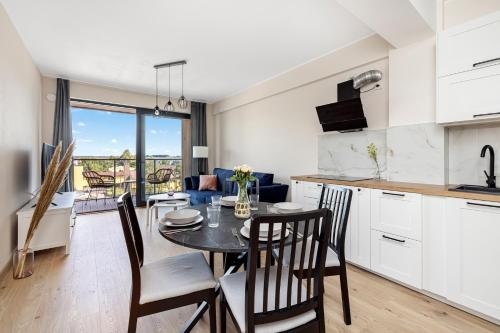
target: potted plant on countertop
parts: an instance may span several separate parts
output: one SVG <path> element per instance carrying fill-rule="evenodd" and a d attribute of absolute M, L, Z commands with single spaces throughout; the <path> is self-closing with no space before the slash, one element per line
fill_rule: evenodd
<path fill-rule="evenodd" d="M 380 168 L 377 155 L 378 151 L 378 149 L 375 145 L 374 143 L 370 143 L 367 147 L 368 154 L 369 156 L 374 162 L 376 166 L 376 177 L 379 181 L 381 179 L 381 175 Z"/>
<path fill-rule="evenodd" d="M 13 277 L 18 280 L 33 275 L 33 266 L 34 254 L 33 250 L 29 248 L 30 243 L 42 219 L 50 205 L 55 194 L 63 185 L 67 175 L 72 161 L 72 157 L 74 149 L 74 143 L 70 144 L 61 161 L 60 158 L 63 144 L 59 143 L 56 148 L 53 156 L 47 170 L 45 178 L 39 190 L 39 195 L 27 234 L 23 248 L 16 250 L 13 255 Z"/>
<path fill-rule="evenodd" d="M 229 177 L 231 181 L 235 181 L 238 185 L 238 191 L 237 198 L 235 206 L 235 216 L 238 218 L 249 218 L 251 214 L 250 213 L 250 207 L 248 195 L 247 190 L 247 183 L 253 181 L 256 179 L 252 174 L 253 171 L 252 168 L 244 164 L 244 165 L 234 167 L 233 170 L 235 172 L 233 176 Z"/>

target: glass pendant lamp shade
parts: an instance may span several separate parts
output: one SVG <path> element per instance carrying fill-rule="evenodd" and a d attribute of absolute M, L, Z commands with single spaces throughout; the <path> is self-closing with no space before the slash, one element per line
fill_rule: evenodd
<path fill-rule="evenodd" d="M 174 108 L 174 106 L 170 99 L 169 99 L 165 106 L 165 110 L 168 111 L 172 111 L 176 110 Z"/>
<path fill-rule="evenodd" d="M 183 95 L 179 98 L 178 103 L 178 105 L 180 109 L 186 109 L 188 105 L 188 102 Z"/>

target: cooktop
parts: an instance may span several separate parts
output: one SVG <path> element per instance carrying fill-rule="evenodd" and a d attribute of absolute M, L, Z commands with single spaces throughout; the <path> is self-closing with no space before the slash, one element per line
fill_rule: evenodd
<path fill-rule="evenodd" d="M 372 177 L 357 177 L 347 176 L 331 175 L 317 174 L 315 175 L 310 175 L 310 177 L 321 179 L 334 180 L 350 182 L 372 179 Z"/>

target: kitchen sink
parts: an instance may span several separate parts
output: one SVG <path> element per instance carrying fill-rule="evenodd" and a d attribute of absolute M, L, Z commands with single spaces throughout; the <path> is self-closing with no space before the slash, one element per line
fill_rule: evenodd
<path fill-rule="evenodd" d="M 449 191 L 466 192 L 476 193 L 500 195 L 500 188 L 489 188 L 485 186 L 473 185 L 460 185 L 454 188 L 450 188 Z"/>

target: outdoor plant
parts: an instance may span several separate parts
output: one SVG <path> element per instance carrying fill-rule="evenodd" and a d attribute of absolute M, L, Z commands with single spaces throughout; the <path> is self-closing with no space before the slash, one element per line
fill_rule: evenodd
<path fill-rule="evenodd" d="M 370 158 L 371 159 L 375 162 L 376 168 L 376 175 L 379 180 L 381 176 L 380 169 L 380 168 L 377 155 L 378 153 L 378 149 L 374 143 L 370 143 L 367 147 L 367 151 Z"/>

